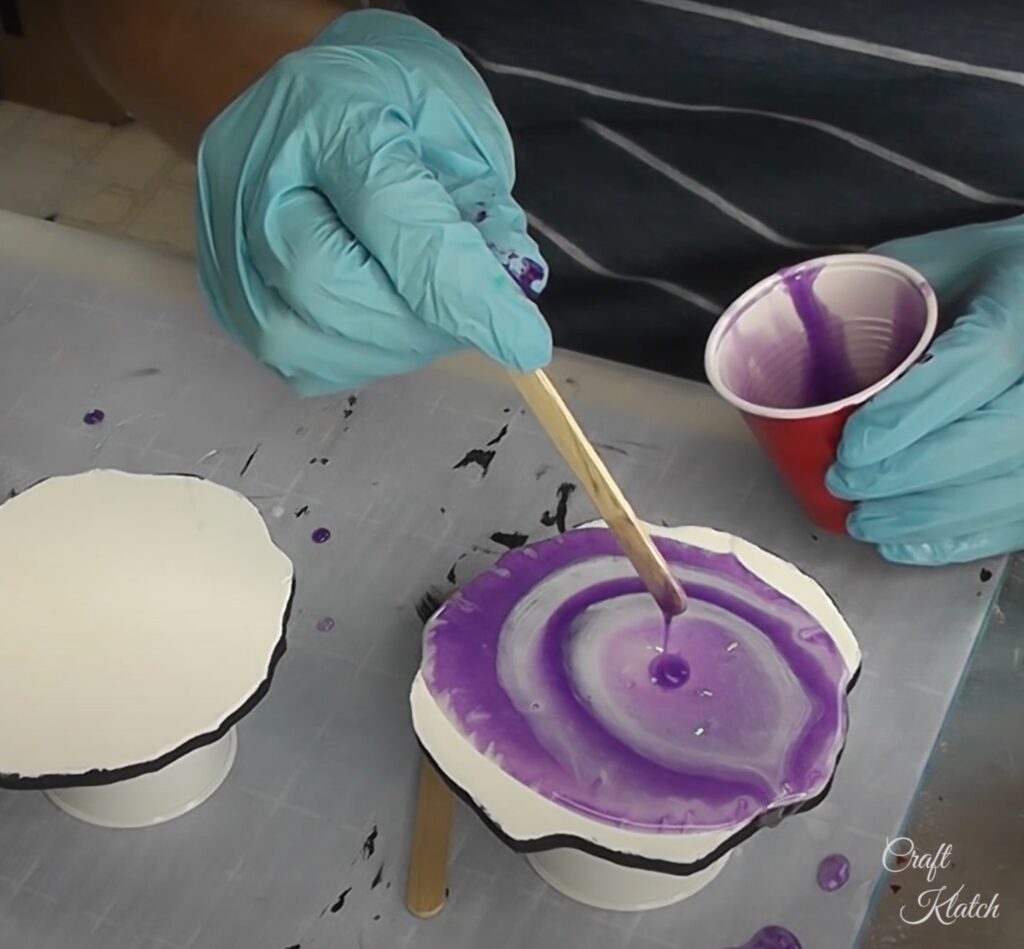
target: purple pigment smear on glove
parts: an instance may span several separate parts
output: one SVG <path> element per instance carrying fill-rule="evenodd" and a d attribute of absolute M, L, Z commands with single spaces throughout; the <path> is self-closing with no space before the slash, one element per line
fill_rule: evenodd
<path fill-rule="evenodd" d="M 741 827 L 767 810 L 814 798 L 826 788 L 845 737 L 847 666 L 832 639 L 804 609 L 750 572 L 730 553 L 719 554 L 660 537 L 655 542 L 688 592 L 690 609 L 672 621 L 670 655 L 679 657 L 678 687 L 665 688 L 651 680 L 650 664 L 662 650 L 665 620 L 607 529 L 580 529 L 510 552 L 446 603 L 425 631 L 423 674 L 428 689 L 459 733 L 511 776 L 548 799 L 602 822 L 643 830 L 692 831 Z"/>
<path fill-rule="evenodd" d="M 837 401 L 855 393 L 862 387 L 847 353 L 842 333 L 842 320 L 825 306 L 814 292 L 814 284 L 822 270 L 821 266 L 803 269 L 795 268 L 781 273 L 781 281 L 791 299 L 794 309 L 805 331 L 809 352 L 806 370 L 804 407 L 822 405 Z"/>
<path fill-rule="evenodd" d="M 504 251 L 489 242 L 488 246 L 495 255 L 503 267 L 516 282 L 524 293 L 532 302 L 539 299 L 540 289 L 545 277 L 545 270 L 539 262 L 511 251 Z"/>

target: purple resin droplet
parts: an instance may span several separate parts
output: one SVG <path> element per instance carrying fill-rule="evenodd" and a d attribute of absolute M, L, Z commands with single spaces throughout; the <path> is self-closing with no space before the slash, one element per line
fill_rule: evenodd
<path fill-rule="evenodd" d="M 817 882 L 819 887 L 826 892 L 833 892 L 842 888 L 849 881 L 850 873 L 850 862 L 846 857 L 840 854 L 833 854 L 824 858 L 819 865 L 817 872 Z"/>
<path fill-rule="evenodd" d="M 679 688 L 687 682 L 690 676 L 690 669 L 689 665 L 682 656 L 675 654 L 661 654 L 653 659 L 649 667 L 650 678 L 653 683 L 664 689 L 672 689 Z"/>
<path fill-rule="evenodd" d="M 329 616 L 325 616 L 318 621 L 316 625 L 316 629 L 321 632 L 329 632 L 333 630 L 335 626 L 335 620 Z"/>
<path fill-rule="evenodd" d="M 90 426 L 100 424 L 105 418 L 105 413 L 99 409 L 92 409 L 83 416 L 83 421 L 85 424 Z"/>
<path fill-rule="evenodd" d="M 312 532 L 311 537 L 314 543 L 322 544 L 328 541 L 331 536 L 330 530 L 324 527 L 319 527 Z"/>
<path fill-rule="evenodd" d="M 768 926 L 758 931 L 749 942 L 735 949 L 802 949 L 802 945 L 795 935 L 789 930 L 779 926 Z"/>

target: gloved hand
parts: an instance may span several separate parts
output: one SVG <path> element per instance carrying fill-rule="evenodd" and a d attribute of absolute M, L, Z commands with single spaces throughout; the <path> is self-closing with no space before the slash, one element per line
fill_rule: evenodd
<path fill-rule="evenodd" d="M 876 251 L 914 266 L 931 284 L 939 297 L 940 313 L 960 317 L 938 337 L 923 360 L 889 388 L 852 415 L 845 428 L 836 463 L 828 474 L 827 487 L 838 497 L 860 502 L 847 521 L 850 535 L 878 546 L 883 557 L 894 562 L 925 565 L 965 562 L 1024 548 L 1024 218 L 996 224 L 972 226 L 888 243 Z"/>
<path fill-rule="evenodd" d="M 221 324 L 304 395 L 334 393 L 380 377 L 414 370 L 445 354 L 471 346 L 522 372 L 540 367 L 551 358 L 551 336 L 540 312 L 521 289 L 535 295 L 542 290 L 547 273 L 536 245 L 527 234 L 525 214 L 511 196 L 515 164 L 510 136 L 481 78 L 453 45 L 416 19 L 378 10 L 343 15 L 308 47 L 284 58 L 217 118 L 204 135 L 198 157 L 198 249 L 200 282 Z"/>

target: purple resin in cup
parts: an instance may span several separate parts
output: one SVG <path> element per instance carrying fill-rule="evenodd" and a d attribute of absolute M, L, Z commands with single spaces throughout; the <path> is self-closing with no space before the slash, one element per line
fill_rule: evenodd
<path fill-rule="evenodd" d="M 815 259 L 774 274 L 751 288 L 730 306 L 715 325 L 706 346 L 705 367 L 709 382 L 723 398 L 736 407 L 810 519 L 823 529 L 844 533 L 852 504 L 834 497 L 826 487 L 826 474 L 834 462 L 847 419 L 861 405 L 885 389 L 919 360 L 932 340 L 937 324 L 937 302 L 934 292 L 916 271 L 897 261 L 876 255 L 848 254 Z"/>
<path fill-rule="evenodd" d="M 778 418 L 800 418 L 807 409 L 838 409 L 848 402 L 862 403 L 893 381 L 921 355 L 934 333 L 936 318 L 934 294 L 922 277 L 909 267 L 888 258 L 865 254 L 846 254 L 814 259 L 779 272 L 756 285 L 729 307 L 709 337 L 706 362 L 709 378 L 718 392 L 744 412 Z"/>
<path fill-rule="evenodd" d="M 832 637 L 808 611 L 751 571 L 735 556 L 656 536 L 655 542 L 687 590 L 690 608 L 672 621 L 665 649 L 665 621 L 608 530 L 588 527 L 512 551 L 446 603 L 426 627 L 421 675 L 436 705 L 467 742 L 531 792 L 596 821 L 636 831 L 697 833 L 743 826 L 764 812 L 815 798 L 826 789 L 847 731 L 846 690 L 852 672 Z"/>

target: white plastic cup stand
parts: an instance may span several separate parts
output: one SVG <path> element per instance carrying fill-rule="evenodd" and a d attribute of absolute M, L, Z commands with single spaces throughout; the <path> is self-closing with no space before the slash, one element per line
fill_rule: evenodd
<path fill-rule="evenodd" d="M 110 828 L 137 828 L 155 825 L 185 814 L 210 797 L 224 781 L 231 769 L 237 751 L 237 738 L 233 727 L 218 741 L 198 748 L 157 771 L 107 785 L 62 788 L 47 790 L 46 795 L 55 805 L 74 817 L 87 823 Z"/>
<path fill-rule="evenodd" d="M 687 876 L 679 876 L 640 869 L 623 867 L 605 860 L 571 848 L 560 848 L 527 855 L 528 862 L 544 881 L 570 899 L 603 910 L 634 912 L 661 908 L 681 901 L 697 893 L 713 881 L 723 869 L 730 854 L 726 854 L 707 868 Z"/>

